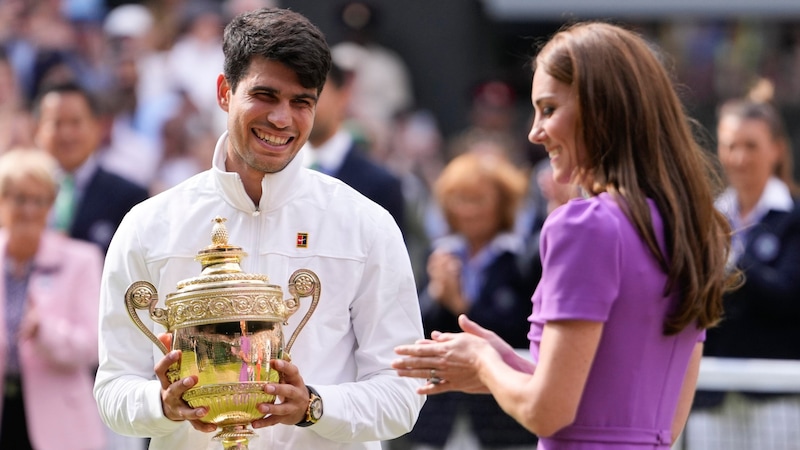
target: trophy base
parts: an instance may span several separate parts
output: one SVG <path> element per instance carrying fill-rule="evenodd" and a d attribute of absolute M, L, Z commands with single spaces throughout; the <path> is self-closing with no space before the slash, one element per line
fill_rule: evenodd
<path fill-rule="evenodd" d="M 254 431 L 248 428 L 247 425 L 229 425 L 223 427 L 221 431 L 212 439 L 221 441 L 224 450 L 248 450 L 249 440 L 257 436 Z"/>
<path fill-rule="evenodd" d="M 240 382 L 236 383 L 217 384 L 197 387 L 188 390 L 183 396 L 184 400 L 193 408 L 202 407 L 208 408 L 208 414 L 199 420 L 208 423 L 212 423 L 222 427 L 241 425 L 247 425 L 253 421 L 264 417 L 264 414 L 257 410 L 257 405 L 261 403 L 275 403 L 275 396 L 264 393 L 264 388 L 270 382 Z"/>

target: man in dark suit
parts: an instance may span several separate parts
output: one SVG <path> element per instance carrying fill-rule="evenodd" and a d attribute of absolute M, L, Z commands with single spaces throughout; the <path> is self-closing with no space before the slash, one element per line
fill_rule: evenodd
<path fill-rule="evenodd" d="M 148 197 L 147 189 L 101 168 L 94 154 L 101 144 L 104 133 L 99 106 L 90 93 L 75 83 L 64 83 L 45 87 L 35 101 L 34 114 L 36 121 L 35 141 L 36 145 L 52 154 L 57 160 L 63 172 L 62 184 L 53 209 L 52 226 L 63 231 L 71 237 L 95 243 L 105 252 L 117 227 L 130 208 Z"/>
<path fill-rule="evenodd" d="M 404 234 L 405 216 L 404 207 L 405 203 L 400 179 L 386 169 L 370 159 L 365 148 L 355 140 L 351 134 L 343 126 L 346 119 L 352 84 L 352 74 L 346 72 L 334 63 L 318 101 L 314 123 L 304 151 L 307 165 L 341 180 L 383 207 L 392 215 Z"/>

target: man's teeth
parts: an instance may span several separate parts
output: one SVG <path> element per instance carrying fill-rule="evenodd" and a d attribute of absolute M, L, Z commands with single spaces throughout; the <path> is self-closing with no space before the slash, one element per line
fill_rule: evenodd
<path fill-rule="evenodd" d="M 549 158 L 551 158 L 555 157 L 559 155 L 561 150 L 559 149 L 555 149 L 553 150 L 549 150 L 548 153 Z"/>
<path fill-rule="evenodd" d="M 259 131 L 255 131 L 258 138 L 272 145 L 283 145 L 288 142 L 290 138 L 286 137 L 283 138 L 266 134 L 260 133 Z"/>

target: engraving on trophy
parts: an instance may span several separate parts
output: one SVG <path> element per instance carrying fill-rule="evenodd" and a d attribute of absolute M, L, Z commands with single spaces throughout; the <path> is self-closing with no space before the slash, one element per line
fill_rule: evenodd
<path fill-rule="evenodd" d="M 240 261 L 247 254 L 239 247 L 230 245 L 224 218 L 216 217 L 212 228 L 211 245 L 199 251 L 196 257 L 203 267 L 200 276 L 180 281 L 175 292 L 166 295 L 165 308 L 157 307 L 158 293 L 152 283 L 143 280 L 132 283 L 125 294 L 126 308 L 133 322 L 165 355 L 171 350 L 181 350 L 181 360 L 168 370 L 168 378 L 173 382 L 188 376 L 198 376 L 198 383 L 184 394 L 183 398 L 192 407 L 208 407 L 209 413 L 200 420 L 222 427 L 215 439 L 221 440 L 225 449 L 247 449 L 248 441 L 256 435 L 248 426 L 251 422 L 264 416 L 257 409 L 258 403 L 275 403 L 275 396 L 264 393 L 264 386 L 282 382 L 279 372 L 271 368 L 270 359 L 290 359 L 289 352 L 297 336 L 315 310 L 320 297 L 321 285 L 317 274 L 307 269 L 296 270 L 288 280 L 289 299 L 284 299 L 280 286 L 270 284 L 267 275 L 242 273 Z M 172 349 L 168 349 L 140 319 L 136 310 L 148 310 L 150 318 L 172 334 Z M 286 344 L 282 327 L 299 308 L 300 298 L 311 297 L 311 305 Z"/>

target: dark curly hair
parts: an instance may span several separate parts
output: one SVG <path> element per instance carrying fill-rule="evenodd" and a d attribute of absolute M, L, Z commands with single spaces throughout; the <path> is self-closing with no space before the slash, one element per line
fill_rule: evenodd
<path fill-rule="evenodd" d="M 224 74 L 233 92 L 249 68 L 252 57 L 256 55 L 285 64 L 297 74 L 300 84 L 305 88 L 315 88 L 320 94 L 331 66 L 331 57 L 330 50 L 323 33 L 304 16 L 291 10 L 275 8 L 265 8 L 244 13 L 232 19 L 225 28 L 223 41 L 224 65 Z"/>

